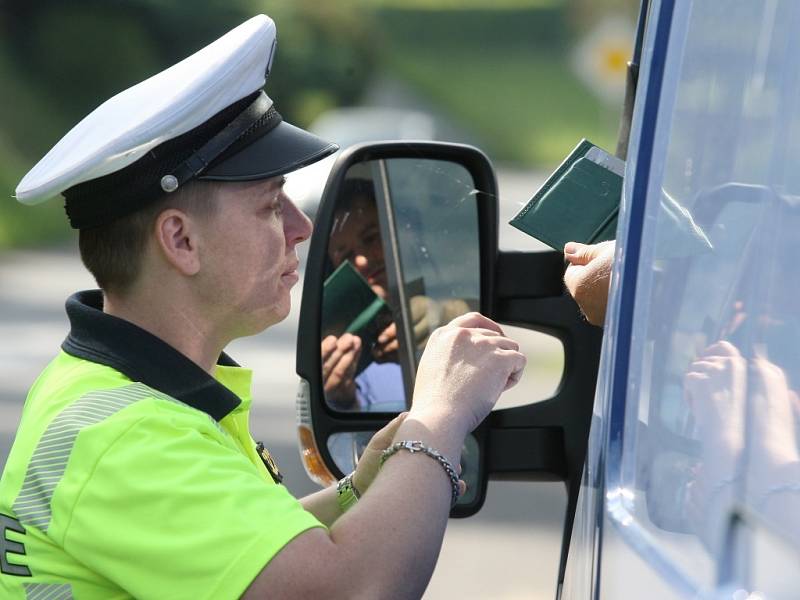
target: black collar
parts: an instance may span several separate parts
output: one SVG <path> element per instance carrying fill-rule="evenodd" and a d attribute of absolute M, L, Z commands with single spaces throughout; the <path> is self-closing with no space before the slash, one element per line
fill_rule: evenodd
<path fill-rule="evenodd" d="M 69 297 L 66 303 L 66 310 L 71 326 L 70 333 L 62 344 L 62 350 L 71 355 L 114 368 L 134 381 L 141 382 L 188 405 L 205 412 L 218 422 L 240 405 L 241 399 L 187 357 L 157 337 L 129 322 L 102 312 L 103 298 L 99 289 L 79 292 Z M 239 366 L 223 352 L 217 364 L 228 366 Z"/>

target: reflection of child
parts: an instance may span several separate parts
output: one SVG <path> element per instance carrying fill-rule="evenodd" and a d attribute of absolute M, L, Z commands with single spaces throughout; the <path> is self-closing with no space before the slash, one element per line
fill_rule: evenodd
<path fill-rule="evenodd" d="M 379 334 L 373 347 L 365 350 L 361 338 L 351 334 L 329 335 L 322 342 L 323 381 L 327 400 L 336 407 L 345 410 L 385 411 L 394 412 L 406 409 L 402 375 L 398 359 L 399 341 L 396 324 L 392 322 Z M 345 183 L 335 215 L 328 248 L 328 256 L 334 269 L 348 260 L 364 278 L 378 297 L 388 301 L 388 283 L 376 203 L 372 182 L 364 179 L 350 179 Z M 467 303 L 458 299 L 436 302 L 422 294 L 410 298 L 409 306 L 415 344 L 421 351 L 433 329 L 470 310 Z M 361 355 L 366 351 L 370 353 L 372 361 L 362 372 L 355 376 Z"/>
<path fill-rule="evenodd" d="M 345 184 L 337 207 L 328 247 L 329 258 L 334 269 L 348 259 L 370 285 L 375 293 L 383 299 L 387 300 L 387 280 L 376 203 L 371 182 L 361 179 L 351 179 Z"/>
<path fill-rule="evenodd" d="M 356 377 L 355 373 L 363 349 L 361 337 L 346 333 L 338 337 L 329 334 L 322 342 L 322 371 L 326 399 L 337 408 L 345 410 L 400 411 L 406 408 L 402 374 L 396 360 L 397 343 L 396 326 L 392 323 L 379 334 L 376 345 L 368 350 L 376 361 L 387 363 L 381 366 L 373 362 Z M 350 179 L 345 184 L 336 211 L 328 248 L 328 255 L 333 267 L 337 268 L 345 261 L 349 261 L 364 278 L 378 297 L 387 300 L 387 278 L 379 224 L 372 183 L 362 179 Z"/>

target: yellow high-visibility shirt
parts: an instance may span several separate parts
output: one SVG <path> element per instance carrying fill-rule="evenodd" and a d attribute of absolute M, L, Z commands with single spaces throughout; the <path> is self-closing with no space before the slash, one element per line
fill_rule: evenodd
<path fill-rule="evenodd" d="M 61 352 L 37 379 L 27 399 L 17 435 L 0 483 L 0 597 L 33 599 L 190 598 L 238 598 L 274 555 L 299 533 L 321 525 L 282 485 L 275 482 L 256 451 L 248 426 L 251 371 L 235 366 L 218 365 L 213 378 L 157 338 L 130 324 L 102 313 L 96 306 L 97 296 L 84 293 L 67 302 L 73 329 Z M 114 367 L 145 375 L 137 381 Z M 157 390 L 152 382 L 167 382 Z"/>

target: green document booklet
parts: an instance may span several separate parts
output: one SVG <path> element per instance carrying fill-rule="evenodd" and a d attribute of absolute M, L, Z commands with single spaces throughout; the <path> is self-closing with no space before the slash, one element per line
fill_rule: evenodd
<path fill-rule="evenodd" d="M 368 349 L 374 345 L 380 332 L 392 322 L 391 312 L 386 302 L 375 293 L 367 282 L 349 261 L 345 261 L 324 281 L 322 309 L 322 338 L 331 335 L 340 336 L 344 333 L 352 333 L 362 338 L 363 348 Z M 362 351 L 362 355 L 370 353 Z"/>
<path fill-rule="evenodd" d="M 589 244 L 614 239 L 616 235 L 617 218 L 624 174 L 624 162 L 588 141 L 584 138 L 509 224 L 561 252 L 567 242 L 574 241 Z"/>

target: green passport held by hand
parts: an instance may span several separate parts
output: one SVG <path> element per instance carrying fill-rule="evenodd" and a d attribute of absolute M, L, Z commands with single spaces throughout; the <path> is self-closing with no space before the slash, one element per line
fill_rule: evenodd
<path fill-rule="evenodd" d="M 367 344 L 371 338 L 376 338 L 382 327 L 386 327 L 391 321 L 391 313 L 386 302 L 375 293 L 367 282 L 349 261 L 345 261 L 324 281 L 322 311 L 322 328 L 323 336 L 330 335 L 340 336 L 344 333 L 352 333 L 362 337 Z"/>
<path fill-rule="evenodd" d="M 561 252 L 567 242 L 574 241 L 589 244 L 614 239 L 616 235 L 617 217 L 624 173 L 624 162 L 588 141 L 584 138 L 509 224 Z"/>

